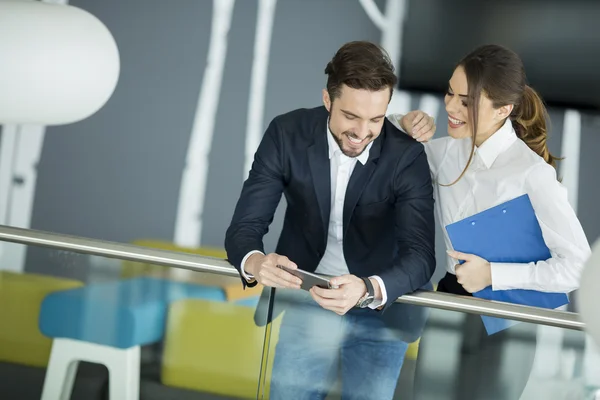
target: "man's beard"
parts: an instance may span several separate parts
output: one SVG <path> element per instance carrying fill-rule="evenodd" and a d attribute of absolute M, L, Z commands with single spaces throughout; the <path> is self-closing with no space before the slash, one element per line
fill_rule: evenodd
<path fill-rule="evenodd" d="M 329 130 L 332 136 L 338 145 L 343 154 L 351 158 L 355 158 L 360 156 L 364 152 L 368 145 L 368 143 L 364 145 L 364 147 L 358 152 L 354 151 L 349 151 L 344 148 L 343 138 L 344 134 L 346 136 L 353 137 L 357 138 L 358 137 L 354 132 L 350 131 L 344 131 L 339 137 L 335 135 L 329 125 Z M 371 133 L 364 141 L 370 140 L 373 136 Z"/>

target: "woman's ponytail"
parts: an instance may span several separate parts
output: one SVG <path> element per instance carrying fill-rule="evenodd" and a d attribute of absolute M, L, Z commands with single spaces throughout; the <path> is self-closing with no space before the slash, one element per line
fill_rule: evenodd
<path fill-rule="evenodd" d="M 547 125 L 549 120 L 546 108 L 541 98 L 534 89 L 526 85 L 523 92 L 522 101 L 516 106 L 511 115 L 513 126 L 519 138 L 525 142 L 529 148 L 535 152 L 540 156 L 549 164 L 556 168 L 556 161 L 561 159 L 552 155 L 549 150 L 547 144 L 548 130 Z"/>

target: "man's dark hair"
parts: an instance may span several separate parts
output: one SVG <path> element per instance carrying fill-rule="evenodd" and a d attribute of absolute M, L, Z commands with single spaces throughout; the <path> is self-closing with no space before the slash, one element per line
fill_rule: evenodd
<path fill-rule="evenodd" d="M 340 95 L 341 86 L 344 84 L 349 87 L 356 89 L 365 89 L 371 91 L 380 91 L 387 87 L 390 87 L 390 98 L 397 82 L 397 78 L 394 71 L 394 67 L 386 51 L 379 46 L 373 43 L 365 41 L 355 41 L 347 43 L 340 48 L 325 68 L 325 72 L 328 76 L 327 83 L 327 90 L 332 101 Z"/>

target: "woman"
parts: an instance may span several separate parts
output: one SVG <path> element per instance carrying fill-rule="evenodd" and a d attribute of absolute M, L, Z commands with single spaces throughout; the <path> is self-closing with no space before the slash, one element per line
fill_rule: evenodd
<path fill-rule="evenodd" d="M 544 239 L 551 253 L 551 259 L 527 264 L 493 263 L 476 256 L 448 250 L 447 274 L 438 284 L 438 291 L 461 295 L 469 295 L 491 285 L 493 290 L 526 289 L 548 292 L 571 292 L 577 288 L 584 263 L 591 252 L 581 225 L 568 201 L 566 190 L 556 178 L 556 159 L 547 148 L 547 113 L 541 98 L 527 83 L 522 60 L 513 52 L 498 45 L 487 45 L 476 49 L 459 62 L 450 80 L 445 98 L 449 136 L 425 143 L 431 171 L 435 184 L 436 214 L 443 227 L 527 193 L 539 220 Z M 510 334 L 511 329 L 487 337 L 479 316 L 467 316 L 467 325 L 471 326 L 468 340 L 463 337 L 463 345 L 474 347 L 470 353 L 461 355 L 461 378 L 450 383 L 444 398 L 476 399 L 483 398 L 514 398 L 491 395 L 491 380 L 500 378 L 492 354 L 502 350 L 502 336 Z M 410 114 L 402 118 L 398 115 L 389 117 L 402 129 L 424 143 L 430 138 L 420 136 L 418 124 L 412 124 Z M 417 368 L 416 397 L 426 385 L 442 383 L 422 375 L 420 364 Z M 529 373 L 519 378 L 520 382 L 509 381 L 510 387 L 520 394 L 528 378 Z M 530 370 L 533 357 L 532 353 L 515 361 Z M 419 359 L 427 353 L 426 335 L 422 338 Z M 447 234 L 443 228 L 446 249 L 453 249 Z M 535 333 L 535 325 L 524 324 L 525 328 Z M 473 335 L 473 326 L 478 333 Z"/>

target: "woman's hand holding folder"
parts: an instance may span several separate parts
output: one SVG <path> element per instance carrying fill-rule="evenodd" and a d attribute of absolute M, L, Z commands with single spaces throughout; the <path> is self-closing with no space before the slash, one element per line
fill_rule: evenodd
<path fill-rule="evenodd" d="M 447 253 L 453 258 L 465 263 L 455 265 L 455 273 L 458 283 L 462 285 L 465 290 L 470 293 L 477 292 L 491 285 L 492 285 L 491 266 L 488 261 L 475 255 L 448 250 Z"/>

